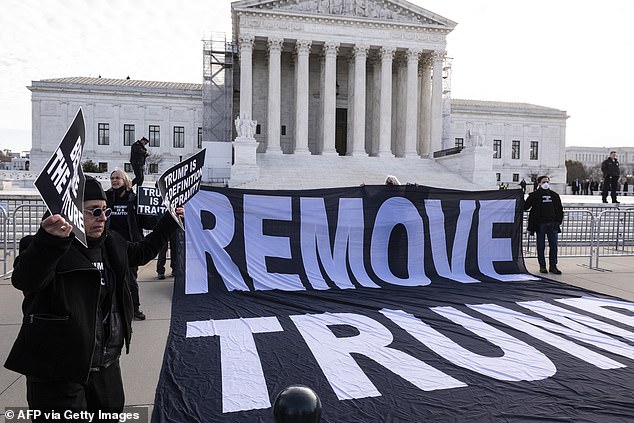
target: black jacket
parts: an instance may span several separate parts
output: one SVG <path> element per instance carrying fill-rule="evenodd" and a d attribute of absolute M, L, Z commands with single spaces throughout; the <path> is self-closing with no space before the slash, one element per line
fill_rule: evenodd
<path fill-rule="evenodd" d="M 127 218 L 127 233 L 120 233 L 126 240 L 137 242 L 143 238 L 143 229 L 153 229 L 157 223 L 158 219 L 156 216 L 137 215 L 137 197 L 133 191 L 127 191 L 125 195 L 125 201 L 127 204 L 127 209 L 128 213 Z M 110 208 L 114 208 L 116 192 L 111 188 L 106 191 L 107 205 Z"/>
<path fill-rule="evenodd" d="M 147 149 L 140 141 L 136 141 L 131 147 L 130 162 L 133 165 L 137 164 L 140 165 L 144 165 L 146 160 L 147 153 Z"/>
<path fill-rule="evenodd" d="M 620 175 L 619 164 L 618 160 L 616 159 L 613 160 L 610 156 L 602 162 L 601 168 L 604 178 L 611 177 L 617 177 Z"/>
<path fill-rule="evenodd" d="M 40 229 L 35 235 L 23 238 L 20 243 L 20 254 L 15 260 L 11 283 L 24 294 L 22 308 L 24 317 L 20 331 L 5 364 L 6 368 L 23 374 L 42 378 L 66 380 L 81 383 L 86 383 L 92 362 L 94 348 L 97 341 L 96 324 L 101 278 L 100 273 L 82 252 L 83 246 L 74 241 L 74 237 L 63 238 L 55 237 Z M 161 220 L 154 231 L 139 243 L 126 242 L 118 233 L 107 232 L 104 242 L 106 256 L 105 260 L 114 272 L 115 293 L 119 306 L 126 352 L 129 348 L 133 307 L 128 285 L 128 267 L 145 264 L 154 257 L 178 227 L 167 213 Z"/>
<path fill-rule="evenodd" d="M 529 233 L 537 232 L 539 224 L 544 223 L 550 223 L 543 217 L 543 200 L 544 194 L 549 195 L 552 200 L 555 214 L 555 221 L 559 226 L 563 221 L 563 208 L 560 197 L 558 194 L 551 190 L 544 190 L 540 188 L 527 195 L 528 196 L 524 204 L 524 210 L 530 210 L 528 220 L 528 224 L 527 229 Z"/>

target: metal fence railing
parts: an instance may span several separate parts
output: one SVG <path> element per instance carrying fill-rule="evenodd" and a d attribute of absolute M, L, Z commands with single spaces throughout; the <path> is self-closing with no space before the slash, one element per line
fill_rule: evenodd
<path fill-rule="evenodd" d="M 34 234 L 39 228 L 43 216 L 47 209 L 46 204 L 23 204 L 15 208 L 12 214 L 12 231 L 11 246 L 13 253 L 13 257 L 17 256 L 19 245 L 19 240 L 27 235 Z"/>
<path fill-rule="evenodd" d="M 595 231 L 595 224 L 596 220 L 592 211 L 580 209 L 564 209 L 564 218 L 561 227 L 561 232 L 558 237 L 558 257 L 588 257 L 588 266 L 592 267 L 593 246 L 593 242 Z M 536 244 L 536 237 L 528 233 L 527 229 L 527 223 L 528 213 L 524 213 L 524 227 L 523 247 L 524 257 L 537 257 Z"/>
<path fill-rule="evenodd" d="M 7 247 L 8 245 L 8 237 L 9 219 L 7 209 L 6 211 L 4 207 L 0 206 L 0 242 L 2 246 L 2 254 L 0 254 L 0 260 L 3 266 L 2 275 L 7 274 L 7 266 L 9 251 Z"/>
<path fill-rule="evenodd" d="M 599 257 L 630 256 L 634 256 L 634 209 L 613 209 L 602 211 L 598 216 L 596 220 L 596 229 L 594 239 L 594 250 L 597 252 L 594 255 L 595 267 L 599 267 Z"/>

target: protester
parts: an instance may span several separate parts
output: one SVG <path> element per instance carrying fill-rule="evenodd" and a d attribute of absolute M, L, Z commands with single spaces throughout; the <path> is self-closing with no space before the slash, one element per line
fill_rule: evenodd
<path fill-rule="evenodd" d="M 526 188 L 527 184 L 524 178 L 523 177 L 519 184 L 521 189 L 524 194 L 526 193 Z"/>
<path fill-rule="evenodd" d="M 137 201 L 136 196 L 132 190 L 132 182 L 127 173 L 119 169 L 115 169 L 110 176 L 111 188 L 106 191 L 107 201 L 107 206 L 113 211 L 109 220 L 109 229 L 115 231 L 124 237 L 128 241 L 137 242 L 143 239 L 143 229 L 152 229 L 156 224 L 156 218 L 153 216 L 143 216 L 137 214 Z M 140 308 L 139 286 L 137 280 L 138 266 L 130 266 L 129 284 L 134 310 L 134 318 L 137 320 L 145 320 L 146 316 Z"/>
<path fill-rule="evenodd" d="M 97 179 L 87 176 L 83 201 L 84 226 L 88 247 L 83 246 L 73 234 L 71 224 L 58 214 L 45 216 L 37 233 L 21 239 L 19 256 L 15 258 L 12 284 L 24 294 L 22 308 L 24 315 L 22 326 L 5 364 L 6 368 L 26 375 L 27 401 L 30 408 L 45 412 L 67 410 L 121 412 L 124 405 L 124 394 L 119 359 L 123 347 L 129 348 L 133 307 L 128 287 L 129 267 L 143 265 L 153 258 L 178 227 L 170 215 L 165 215 L 152 233 L 140 242 L 128 242 L 117 233 L 106 229 L 106 222 L 112 211 L 106 207 L 106 195 Z M 184 210 L 180 207 L 176 212 L 182 216 Z M 46 421 L 45 417 L 33 421 Z"/>
<path fill-rule="evenodd" d="M 584 179 L 581 186 L 582 190 L 582 194 L 584 195 L 588 195 L 589 194 L 589 190 L 590 182 L 588 179 Z"/>
<path fill-rule="evenodd" d="M 401 185 L 401 184 L 397 177 L 393 175 L 387 175 L 385 182 L 385 185 Z"/>
<path fill-rule="evenodd" d="M 165 274 L 167 259 L 168 244 L 169 244 L 171 277 L 179 277 L 183 272 L 183 257 L 178 253 L 184 251 L 184 241 L 182 231 L 179 231 L 170 238 L 169 243 L 163 246 L 157 257 L 157 278 L 162 281 L 166 278 Z"/>
<path fill-rule="evenodd" d="M 138 140 L 131 146 L 130 163 L 134 172 L 135 177 L 132 181 L 132 186 L 136 185 L 141 186 L 144 180 L 144 167 L 146 159 L 150 154 L 147 150 L 146 146 L 150 141 L 143 136 L 140 140 Z"/>
<path fill-rule="evenodd" d="M 538 257 L 538 261 L 541 273 L 546 273 L 550 272 L 558 275 L 562 273 L 557 266 L 558 233 L 561 231 L 560 226 L 563 220 L 563 209 L 561 200 L 558 194 L 551 190 L 549 184 L 550 180 L 548 176 L 540 176 L 537 180 L 539 187 L 536 191 L 530 193 L 525 202 L 524 206 L 524 210 L 530 210 L 528 220 L 528 230 L 530 234 L 536 233 L 536 245 Z M 548 239 L 549 251 L 549 268 L 546 267 L 545 254 L 545 242 L 546 238 Z"/>
<path fill-rule="evenodd" d="M 581 190 L 581 184 L 578 178 L 577 178 L 573 180 L 571 184 L 572 192 L 573 195 L 579 195 L 579 194 Z"/>
<path fill-rule="evenodd" d="M 619 163 L 617 159 L 617 154 L 615 151 L 611 151 L 607 159 L 602 162 L 601 169 L 604 179 L 602 191 L 602 199 L 603 203 L 607 203 L 607 199 L 608 191 L 611 191 L 611 195 L 612 203 L 620 203 L 617 200 L 618 180 L 620 175 Z"/>

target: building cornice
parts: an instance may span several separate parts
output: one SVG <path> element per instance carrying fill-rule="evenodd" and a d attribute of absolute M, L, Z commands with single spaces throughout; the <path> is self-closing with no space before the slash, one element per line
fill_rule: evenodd
<path fill-rule="evenodd" d="M 454 28 L 436 25 L 411 23 L 398 21 L 389 21 L 367 18 L 356 18 L 352 16 L 320 15 L 313 14 L 299 15 L 294 12 L 272 10 L 234 9 L 234 15 L 241 17 L 251 17 L 263 19 L 283 19 L 290 22 L 324 24 L 338 24 L 344 26 L 355 26 L 360 28 L 381 29 L 394 29 L 441 34 L 446 37 Z M 234 21 L 234 38 L 236 32 L 235 25 L 238 23 Z"/>

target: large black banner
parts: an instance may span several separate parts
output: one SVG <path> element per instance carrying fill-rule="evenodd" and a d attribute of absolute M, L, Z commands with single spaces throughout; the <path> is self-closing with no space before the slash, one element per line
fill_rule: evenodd
<path fill-rule="evenodd" d="M 519 190 L 473 192 L 442 190 L 418 186 L 367 186 L 348 188 L 301 191 L 259 191 L 203 188 L 187 204 L 185 214 L 186 236 L 186 277 L 176 280 L 170 332 L 155 402 L 153 422 L 273 422 L 271 405 L 280 390 L 295 383 L 310 386 L 323 401 L 323 422 L 534 421 L 631 421 L 634 417 L 632 389 L 634 385 L 634 304 L 526 274 L 521 251 L 523 195 Z"/>

